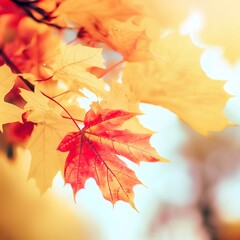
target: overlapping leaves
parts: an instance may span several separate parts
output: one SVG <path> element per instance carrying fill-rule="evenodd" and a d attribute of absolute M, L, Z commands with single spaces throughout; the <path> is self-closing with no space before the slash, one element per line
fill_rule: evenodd
<path fill-rule="evenodd" d="M 192 5 L 201 7 L 207 14 L 207 21 L 215 23 L 215 15 L 220 16 L 221 12 L 217 11 L 213 14 L 205 4 L 195 0 L 174 0 L 172 4 L 164 0 L 137 1 L 133 0 L 108 0 L 58 1 L 50 0 L 25 2 L 19 1 L 4 1 L 0 5 L 0 60 L 11 68 L 13 72 L 21 75 L 17 84 L 16 77 L 5 64 L 0 69 L 0 131 L 4 124 L 23 120 L 35 125 L 26 147 L 31 151 L 32 159 L 29 176 L 35 178 L 38 186 L 44 192 L 51 184 L 54 177 L 58 171 L 64 172 L 65 181 L 71 185 L 75 194 L 83 187 L 88 178 L 94 178 L 105 198 L 113 203 L 119 200 L 129 202 L 134 208 L 134 199 L 133 187 L 140 182 L 133 171 L 124 162 L 122 156 L 137 164 L 141 161 L 154 162 L 163 160 L 149 142 L 152 134 L 139 123 L 132 112 L 139 112 L 139 103 L 144 102 L 162 106 L 172 111 L 194 129 L 204 135 L 211 131 L 219 131 L 229 124 L 223 113 L 224 105 L 229 97 L 223 89 L 223 82 L 210 80 L 202 69 L 200 63 L 201 49 L 194 46 L 190 39 L 175 33 L 168 34 L 169 28 L 176 30 L 187 14 Z M 233 62 L 237 57 L 236 44 L 229 44 L 230 39 L 237 39 L 238 35 L 229 30 L 229 35 L 234 38 L 218 37 L 216 41 L 213 36 L 221 36 L 221 28 L 214 28 L 214 31 L 207 31 L 212 25 L 207 23 L 202 34 L 210 42 L 225 45 L 226 53 Z M 85 88 L 104 101 L 94 106 L 86 114 L 81 105 L 81 92 Z M 101 76 L 107 75 L 109 86 L 101 79 L 94 75 L 94 68 L 101 69 L 112 65 L 112 59 L 118 58 L 120 53 L 123 67 L 123 72 L 112 74 L 113 67 L 107 68 Z M 71 28 L 76 37 L 71 44 L 62 43 L 65 28 Z M 17 107 L 19 98 L 18 92 L 19 80 L 25 89 L 21 89 L 21 100 L 27 102 L 22 109 Z M 12 92 L 13 104 L 5 101 L 6 94 L 12 89 L 16 90 Z M 210 6 L 214 6 L 218 1 L 212 1 Z M 230 4 L 235 10 L 235 0 Z M 66 160 L 66 154 L 61 152 L 69 152 Z M 225 0 L 221 5 L 226 5 Z M 110 56 L 106 56 L 107 50 Z"/>

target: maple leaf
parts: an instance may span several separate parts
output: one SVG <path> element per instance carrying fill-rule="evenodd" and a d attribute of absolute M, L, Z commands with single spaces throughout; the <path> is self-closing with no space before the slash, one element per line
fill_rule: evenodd
<path fill-rule="evenodd" d="M 210 131 L 219 131 L 226 127 L 229 123 L 223 112 L 224 106 L 230 96 L 223 89 L 224 81 L 210 80 L 202 69 L 200 63 L 200 58 L 202 50 L 195 46 L 188 37 L 180 35 L 176 33 L 173 33 L 153 44 L 151 48 L 156 58 L 150 61 L 145 61 L 134 63 L 126 63 L 123 76 L 123 84 L 129 87 L 135 95 L 139 101 L 159 105 L 169 109 L 175 113 L 195 130 L 202 134 L 206 135 Z"/>
<path fill-rule="evenodd" d="M 133 198 L 134 198 L 133 187 L 140 182 L 133 171 L 127 167 L 125 163 L 117 155 L 125 157 L 137 164 L 141 161 L 153 162 L 164 161 L 157 153 L 154 148 L 149 144 L 150 134 L 135 134 L 128 130 L 119 130 L 119 127 L 127 120 L 135 116 L 135 114 L 119 110 L 101 109 L 99 106 L 95 112 L 92 108 L 87 113 L 84 120 L 84 127 L 81 131 L 68 133 L 58 146 L 58 150 L 64 152 L 69 151 L 65 166 L 64 174 L 66 182 L 71 184 L 75 195 L 79 189 L 83 188 L 86 180 L 91 177 L 95 179 L 102 192 L 103 196 L 114 204 L 118 200 L 122 200 L 128 202 L 134 207 Z"/>
<path fill-rule="evenodd" d="M 151 24 L 145 27 L 140 23 L 147 18 L 152 20 L 157 27 L 153 30 L 157 33 L 173 27 L 174 28 L 179 27 L 180 22 L 187 16 L 192 0 L 173 0 L 174 9 L 167 0 L 151 0 L 147 1 L 141 0 L 118 0 L 114 1 L 110 0 L 100 0 L 102 1 L 88 0 L 77 1 L 71 0 L 67 0 L 62 2 L 55 13 L 58 20 L 62 19 L 63 22 L 67 20 L 76 24 L 80 29 L 79 38 L 91 46 L 100 42 L 105 44 L 123 55 L 124 59 L 130 61 L 138 61 L 152 57 L 149 51 L 148 46 L 151 40 L 148 37 L 146 33 L 153 28 Z"/>
<path fill-rule="evenodd" d="M 35 178 L 37 185 L 41 192 L 46 192 L 47 188 L 51 187 L 53 179 L 56 175 L 58 171 L 63 172 L 65 155 L 60 153 L 56 149 L 59 143 L 66 134 L 66 129 L 70 129 L 69 123 L 65 121 L 59 122 L 55 121 L 57 122 L 50 124 L 39 124 L 35 126 L 28 145 L 28 149 L 30 150 L 32 158 L 31 163 L 29 174 L 29 178 Z"/>
<path fill-rule="evenodd" d="M 27 120 L 36 123 L 33 130 L 30 140 L 28 143 L 28 149 L 30 150 L 32 157 L 29 175 L 30 178 L 34 178 L 41 192 L 47 191 L 45 190 L 52 185 L 52 180 L 56 175 L 58 171 L 63 171 L 65 155 L 56 150 L 59 143 L 69 130 L 70 132 L 75 128 L 71 121 L 62 118 L 59 112 L 54 107 L 50 105 L 49 101 L 36 87 L 34 92 L 28 91 L 21 88 L 21 95 L 27 103 L 24 108 L 27 113 Z"/>
<path fill-rule="evenodd" d="M 110 90 L 107 97 L 99 103 L 102 109 L 120 109 L 129 112 L 133 112 L 138 114 L 141 115 L 142 113 L 139 108 L 139 102 L 134 94 L 126 85 L 122 85 L 121 83 L 113 81 L 110 86 Z M 121 129 L 131 129 L 133 132 L 150 133 L 152 134 L 153 132 L 146 128 L 141 124 L 137 118 L 131 118 L 122 125 Z M 111 100 L 114 99 L 114 101 Z"/>
<path fill-rule="evenodd" d="M 93 24 L 87 29 L 85 29 L 86 33 L 81 38 L 81 40 L 85 41 L 85 35 L 87 35 L 87 41 L 89 37 L 92 41 L 90 42 L 101 42 L 105 43 L 109 47 L 110 47 L 121 54 L 125 60 L 132 61 L 139 61 L 145 59 L 150 59 L 152 56 L 149 50 L 149 45 L 150 41 L 149 37 L 145 33 L 147 26 L 145 25 L 141 25 L 141 20 L 139 24 L 138 20 L 132 17 L 127 20 L 123 22 L 118 20 L 112 19 L 107 20 L 109 21 L 101 22 L 97 22 Z"/>
<path fill-rule="evenodd" d="M 1 84 L 1 89 L 0 96 L 3 98 L 12 88 L 15 82 L 16 75 L 11 72 L 10 68 L 5 65 L 4 65 L 0 67 Z"/>
<path fill-rule="evenodd" d="M 96 79 L 98 78 L 87 70 L 91 67 L 97 67 L 104 68 L 103 59 L 100 48 L 94 48 L 83 46 L 79 44 L 74 46 L 64 46 L 52 59 L 53 62 L 50 67 L 52 71 L 52 79 L 57 80 L 61 80 L 70 87 L 68 88 L 78 92 L 79 92 L 79 89 L 86 88 L 100 96 L 104 96 L 106 93 L 104 89 L 105 83 L 100 79 Z"/>
<path fill-rule="evenodd" d="M 33 92 L 24 89 L 20 89 L 21 91 L 21 95 L 24 99 L 26 102 L 24 109 L 27 111 L 29 111 L 27 119 L 35 123 L 39 123 L 44 122 L 48 123 L 53 121 L 54 122 L 61 119 L 61 117 L 59 113 L 53 108 L 49 105 L 49 99 L 44 96 L 38 89 L 37 86 Z"/>
<path fill-rule="evenodd" d="M 2 125 L 6 123 L 15 122 L 22 122 L 22 118 L 23 110 L 12 104 L 5 102 L 4 99 L 5 95 L 11 90 L 14 84 L 16 76 L 11 71 L 6 65 L 4 65 L 0 67 L 0 82 L 1 86 L 0 95 L 0 107 L 1 105 L 0 112 L 0 131 L 2 131 Z"/>
<path fill-rule="evenodd" d="M 79 34 L 79 38 L 91 46 L 100 42 L 105 43 L 106 45 L 119 52 L 123 55 L 125 59 L 132 60 L 148 58 L 150 54 L 147 47 L 149 41 L 145 33 L 145 29 L 138 24 L 138 20 L 135 21 L 135 17 L 139 9 L 134 6 L 128 6 L 130 3 L 125 3 L 121 0 L 111 1 L 112 0 L 97 1 L 93 0 L 83 1 L 66 0 L 60 5 L 56 13 L 59 17 L 64 17 L 74 23 L 81 28 L 83 33 Z"/>

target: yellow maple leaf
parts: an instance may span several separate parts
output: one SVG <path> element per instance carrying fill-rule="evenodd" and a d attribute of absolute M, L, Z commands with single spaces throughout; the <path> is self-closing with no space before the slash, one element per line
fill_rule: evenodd
<path fill-rule="evenodd" d="M 68 21 L 74 22 L 77 26 L 83 30 L 83 34 L 79 34 L 80 39 L 84 41 L 87 35 L 87 42 L 91 47 L 93 42 L 101 42 L 105 44 L 109 47 L 122 54 L 124 58 L 129 60 L 144 59 L 149 53 L 147 48 L 148 40 L 143 28 L 135 20 L 138 16 L 140 8 L 136 8 L 135 3 L 133 6 L 120 0 L 113 1 L 109 0 L 99 0 L 101 1 L 90 0 L 78 1 L 68 0 L 61 3 L 55 14 L 59 17 Z"/>
<path fill-rule="evenodd" d="M 55 55 L 53 59 L 53 63 L 50 67 L 52 72 L 52 79 L 56 80 L 60 80 L 64 82 L 69 88 L 71 90 L 79 92 L 79 89 L 87 88 L 89 90 L 93 92 L 99 96 L 104 96 L 106 92 L 105 93 L 104 87 L 105 89 L 105 83 L 100 79 L 96 79 L 98 78 L 87 70 L 91 67 L 97 67 L 104 68 L 103 59 L 100 48 L 94 48 L 83 46 L 79 44 L 79 45 L 72 46 L 68 45 L 63 47 L 60 52 Z"/>
<path fill-rule="evenodd" d="M 0 67 L 1 84 L 1 87 L 0 96 L 3 97 L 10 91 L 13 86 L 15 81 L 16 75 L 11 72 L 10 68 L 5 65 L 4 65 Z"/>
<path fill-rule="evenodd" d="M 143 114 L 139 108 L 139 102 L 134 94 L 129 88 L 129 87 L 117 82 L 112 81 L 111 86 L 108 96 L 102 101 L 100 103 L 101 108 L 106 109 L 118 109 L 125 110 L 125 111 L 137 113 L 139 115 Z M 143 126 L 136 117 L 134 117 L 125 122 L 122 126 L 121 129 L 130 129 L 135 132 L 153 134 L 153 132 Z"/>
<path fill-rule="evenodd" d="M 153 60 L 134 63 L 127 63 L 124 70 L 123 83 L 129 86 L 140 101 L 160 105 L 169 109 L 178 115 L 184 121 L 201 134 L 206 134 L 210 131 L 220 131 L 229 123 L 223 113 L 224 106 L 229 96 L 223 89 L 224 82 L 209 79 L 200 66 L 200 58 L 202 50 L 193 45 L 188 37 L 173 33 L 163 39 L 158 41 L 155 45 L 152 45 L 152 52 L 157 57 Z"/>
<path fill-rule="evenodd" d="M 140 112 L 139 110 L 138 103 L 139 103 L 136 97 L 131 91 L 128 86 L 126 86 L 118 82 L 114 81 L 113 80 L 110 86 L 110 90 L 107 96 L 100 104 L 100 105 L 103 109 L 106 108 L 115 109 L 119 109 L 131 112 L 136 112 L 134 113 Z M 114 98 L 114 102 L 113 100 Z"/>
<path fill-rule="evenodd" d="M 100 41 L 121 54 L 125 60 L 132 61 L 139 61 L 147 58 L 151 58 L 151 54 L 148 50 L 148 46 L 151 41 L 148 37 L 147 33 L 152 27 L 151 25 L 143 27 L 141 22 L 147 19 L 151 20 L 155 28 L 154 31 L 157 33 L 170 28 L 175 28 L 179 27 L 181 23 L 187 16 L 193 0 L 173 0 L 171 4 L 166 0 L 118 0 L 114 1 L 110 0 L 102 0 L 98 1 L 92 0 L 81 0 L 83 1 L 66 0 L 60 4 L 55 13 L 58 23 L 60 19 L 66 24 L 73 21 L 80 30 L 78 37 L 91 46 L 92 46 Z M 55 23 L 56 19 L 53 20 Z"/>
<path fill-rule="evenodd" d="M 23 110 L 12 104 L 7 103 L 3 101 L 0 98 L 0 107 L 1 105 L 0 112 L 0 131 L 4 130 L 2 129 L 2 125 L 4 124 L 14 122 L 22 122 L 22 118 Z"/>
<path fill-rule="evenodd" d="M 4 65 L 0 67 L 0 82 L 1 86 L 0 93 L 0 131 L 2 131 L 2 125 L 6 123 L 15 122 L 20 121 L 18 122 L 22 122 L 22 118 L 23 110 L 16 106 L 12 104 L 5 102 L 4 99 L 5 95 L 10 91 L 14 84 L 16 76 L 11 71 L 6 65 Z"/>
<path fill-rule="evenodd" d="M 49 103 L 49 99 L 47 98 L 35 87 L 35 91 L 33 92 L 23 89 L 21 89 L 21 95 L 27 103 L 24 107 L 25 111 L 30 111 L 28 114 L 28 118 L 27 116 L 28 121 L 31 121 L 35 123 L 39 123 L 46 122 L 46 123 L 55 122 L 61 119 L 60 115 L 54 108 L 50 107 Z"/>
<path fill-rule="evenodd" d="M 58 146 L 62 139 L 69 130 L 72 125 L 69 126 L 68 122 L 65 121 L 65 125 L 61 122 L 57 122 L 50 124 L 39 124 L 35 126 L 28 145 L 32 157 L 30 170 L 29 173 L 29 177 L 35 179 L 38 186 L 41 192 L 47 191 L 47 188 L 51 187 L 53 178 L 55 177 L 58 171 L 63 172 L 64 166 L 64 162 L 66 158 L 66 155 L 61 153 L 56 150 Z"/>
<path fill-rule="evenodd" d="M 149 26 L 144 26 L 140 24 L 143 20 L 142 18 L 138 19 L 133 17 L 124 22 L 113 19 L 105 22 L 104 21 L 104 25 L 100 26 L 101 28 L 108 29 L 107 37 L 101 34 L 97 34 L 96 29 L 90 29 L 91 33 L 95 32 L 95 38 L 110 45 L 113 49 L 122 54 L 123 58 L 128 61 L 138 61 L 144 59 L 150 59 L 152 56 L 149 50 L 149 44 L 151 41 L 146 34 L 145 31 L 147 31 Z"/>
<path fill-rule="evenodd" d="M 25 111 L 29 111 L 27 120 L 37 123 L 34 127 L 34 129 L 29 142 L 28 147 L 31 153 L 32 157 L 31 165 L 30 169 L 29 176 L 35 179 L 38 186 L 41 192 L 45 192 L 47 188 L 51 186 L 53 178 L 54 178 L 58 171 L 62 171 L 64 167 L 64 160 L 66 157 L 66 155 L 58 152 L 57 147 L 64 136 L 69 132 L 76 130 L 74 125 L 71 121 L 62 118 L 59 112 L 54 107 L 50 106 L 49 101 L 41 92 L 36 89 L 34 93 L 23 89 L 21 89 L 21 95 L 27 103 L 25 106 Z"/>

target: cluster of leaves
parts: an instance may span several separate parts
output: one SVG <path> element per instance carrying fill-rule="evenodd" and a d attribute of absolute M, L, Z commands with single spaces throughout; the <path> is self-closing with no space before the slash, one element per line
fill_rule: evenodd
<path fill-rule="evenodd" d="M 180 35 L 177 30 L 180 23 L 186 16 L 193 1 L 188 0 L 180 1 L 176 0 L 170 4 L 163 0 L 126 0 L 76 0 L 3 0 L 0 4 L 0 84 L 0 129 L 9 142 L 22 145 L 31 151 L 32 159 L 29 176 L 35 178 L 38 186 L 43 193 L 51 184 L 58 170 L 63 172 L 66 183 L 70 183 L 75 193 L 84 186 L 86 180 L 91 177 L 95 179 L 105 198 L 113 203 L 119 200 L 127 201 L 134 207 L 134 198 L 133 187 L 140 183 L 135 174 L 120 157 L 126 158 L 137 164 L 141 161 L 153 162 L 165 161 L 149 143 L 152 132 L 146 129 L 138 122 L 136 115 L 140 114 L 139 103 L 143 102 L 163 106 L 174 112 L 185 122 L 198 132 L 205 135 L 210 131 L 219 131 L 229 123 L 223 114 L 223 108 L 229 96 L 223 91 L 223 82 L 210 80 L 201 68 L 199 60 L 202 50 L 195 46 L 188 37 Z M 86 112 L 79 101 L 84 95 L 84 88 L 98 96 L 99 102 L 92 104 L 90 110 Z M 66 35 L 74 36 L 69 43 L 66 39 Z"/>

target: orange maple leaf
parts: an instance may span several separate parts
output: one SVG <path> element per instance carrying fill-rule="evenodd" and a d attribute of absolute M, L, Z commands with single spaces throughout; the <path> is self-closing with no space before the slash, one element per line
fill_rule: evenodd
<path fill-rule="evenodd" d="M 69 151 L 65 166 L 65 181 L 71 184 L 75 195 L 78 190 L 83 188 L 86 180 L 91 177 L 95 179 L 102 192 L 103 196 L 114 204 L 118 200 L 122 200 L 128 202 L 134 207 L 133 198 L 134 198 L 133 187 L 140 183 L 135 174 L 118 156 L 119 155 L 127 158 L 137 164 L 141 161 L 153 162 L 164 161 L 150 144 L 149 141 L 151 134 L 135 134 L 128 130 L 120 130 L 121 125 L 127 120 L 135 116 L 135 114 L 119 110 L 101 109 L 99 106 L 96 112 L 92 109 L 87 112 L 84 121 L 84 127 L 81 131 L 68 133 L 58 147 L 58 150 L 64 152 Z"/>

